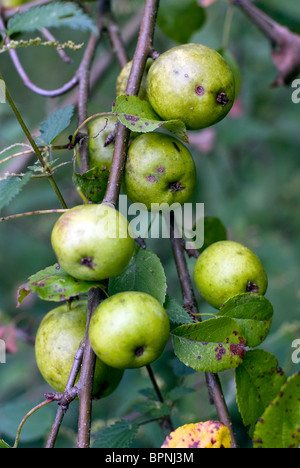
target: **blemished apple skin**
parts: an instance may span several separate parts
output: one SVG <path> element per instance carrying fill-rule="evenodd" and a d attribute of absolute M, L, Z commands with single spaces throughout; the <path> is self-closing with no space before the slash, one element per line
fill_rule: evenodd
<path fill-rule="evenodd" d="M 78 301 L 73 301 L 70 310 L 66 304 L 57 307 L 46 314 L 39 326 L 36 337 L 35 348 L 36 361 L 39 369 L 43 377 L 54 390 L 62 393 L 65 389 L 74 360 L 75 356 L 84 337 L 86 327 L 88 300 L 80 300 Z M 93 395 L 98 398 L 107 396 L 113 392 L 119 384 L 123 375 L 122 371 L 109 367 L 98 358 L 96 359 L 93 391 Z M 78 382 L 79 374 L 76 380 Z"/>
<path fill-rule="evenodd" d="M 118 275 L 123 271 L 131 259 L 134 249 L 134 237 L 127 219 L 118 211 L 108 205 L 100 204 L 88 204 L 77 206 L 69 210 L 58 219 L 52 231 L 51 240 L 52 246 L 61 267 L 69 274 L 77 279 L 89 281 L 98 281 Z"/>
<path fill-rule="evenodd" d="M 96 355 L 104 362 L 108 365 L 120 369 L 129 369 L 142 367 L 149 364 L 157 359 L 162 354 L 169 339 L 170 327 L 168 315 L 163 307 L 155 298 L 148 294 L 142 292 L 132 291 L 128 291 L 115 294 L 102 302 L 98 307 L 92 316 L 89 328 L 89 334 L 91 345 Z"/>
<path fill-rule="evenodd" d="M 194 270 L 194 278 L 196 285 L 202 296 L 207 302 L 215 308 L 219 309 L 227 300 L 236 295 L 248 292 L 256 292 L 261 294 L 265 294 L 268 286 L 268 278 L 262 263 L 258 256 L 247 247 L 237 242 L 226 240 L 217 242 L 211 245 L 201 253 L 196 262 Z"/>
<path fill-rule="evenodd" d="M 164 203 L 170 206 L 174 203 L 184 204 L 190 200 L 194 192 L 196 184 L 196 168 L 192 155 L 186 146 L 177 139 L 166 134 L 153 132 L 141 135 L 132 142 L 129 148 L 124 177 L 124 191 L 133 203 L 142 203 L 148 210 L 157 211 L 159 207 L 156 206 Z"/>
<path fill-rule="evenodd" d="M 147 77 L 147 91 L 149 102 L 157 114 L 164 120 L 180 120 L 184 122 L 188 130 L 199 130 L 215 124 L 222 120 L 229 112 L 234 102 L 235 96 L 235 81 L 233 72 L 222 56 L 215 50 L 201 44 L 188 43 L 174 47 L 161 54 L 150 67 Z"/>

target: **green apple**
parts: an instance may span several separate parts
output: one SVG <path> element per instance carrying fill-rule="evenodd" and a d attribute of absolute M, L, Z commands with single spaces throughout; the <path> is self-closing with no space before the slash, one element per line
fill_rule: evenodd
<path fill-rule="evenodd" d="M 27 3 L 31 2 L 33 0 L 2 0 L 1 2 L 5 7 L 9 7 L 13 8 L 21 5 Z"/>
<path fill-rule="evenodd" d="M 117 120 L 117 118 L 109 116 L 110 117 L 100 117 L 92 121 L 89 126 L 88 131 L 89 138 L 88 143 L 89 169 L 96 167 L 102 169 L 100 170 L 110 169 L 112 161 L 114 150 L 114 144 L 115 143 L 111 142 L 106 145 L 107 139 L 114 131 Z"/>
<path fill-rule="evenodd" d="M 88 204 L 74 207 L 63 214 L 57 221 L 53 228 L 51 238 L 52 246 L 58 261 L 62 268 L 69 274 L 75 278 L 82 280 L 93 281 L 97 281 L 115 276 L 122 272 L 129 262 L 132 256 L 134 248 L 134 238 L 127 219 L 118 211 L 111 207 L 103 204 Z"/>
<path fill-rule="evenodd" d="M 132 61 L 129 61 L 122 69 L 117 79 L 116 86 L 116 93 L 117 97 L 120 95 L 125 94 L 126 92 L 127 85 L 131 70 L 132 65 Z M 142 100 L 148 101 L 148 97 L 146 88 L 147 84 L 147 77 L 148 71 L 154 60 L 148 57 L 146 65 L 140 86 L 138 97 Z"/>
<path fill-rule="evenodd" d="M 214 307 L 218 309 L 223 305 L 226 300 L 236 295 L 248 292 L 254 292 L 262 294 L 266 293 L 268 282 L 267 275 L 259 258 L 250 249 L 239 243 L 232 241 L 224 240 L 212 244 L 200 254 L 196 262 L 194 270 L 194 277 L 196 285 L 205 300 Z"/>
<path fill-rule="evenodd" d="M 196 170 L 194 160 L 189 150 L 180 141 L 173 137 L 162 133 L 151 132 L 141 135 L 134 140 L 129 147 L 127 160 L 124 173 L 124 190 L 133 204 L 137 202 L 145 204 L 147 209 L 155 211 L 156 207 L 152 204 L 160 204 L 165 203 L 169 205 L 176 203 L 183 204 L 189 200 L 193 194 L 196 183 Z"/>
<path fill-rule="evenodd" d="M 148 71 L 147 84 L 147 92 L 150 104 L 159 116 L 164 120 L 178 119 L 184 122 L 187 128 L 191 130 L 198 130 L 215 124 L 223 119 L 228 113 L 233 105 L 235 94 L 235 82 L 233 72 L 224 59 L 218 52 L 206 46 L 199 44 L 190 43 L 174 47 L 163 53 L 154 62 Z"/>
<path fill-rule="evenodd" d="M 157 359 L 163 352 L 169 338 L 170 327 L 168 316 L 165 310 L 162 306 L 155 298 L 148 294 L 134 291 L 128 291 L 119 293 L 104 300 L 98 307 L 92 316 L 89 328 L 89 336 L 91 345 L 96 355 L 104 362 L 108 365 L 119 369 L 138 368 L 149 364 Z"/>
<path fill-rule="evenodd" d="M 36 336 L 35 349 L 35 353 L 37 365 L 43 377 L 55 391 L 63 392 L 66 386 L 74 358 L 84 337 L 86 325 L 87 313 L 87 300 L 80 300 L 78 301 L 73 301 L 70 310 L 65 303 L 46 314 L 39 326 Z M 123 376 L 123 372 L 117 369 L 109 367 L 98 358 L 96 359 L 93 390 L 93 395 L 97 398 L 108 396 L 117 388 Z M 79 374 L 76 380 L 78 382 Z"/>

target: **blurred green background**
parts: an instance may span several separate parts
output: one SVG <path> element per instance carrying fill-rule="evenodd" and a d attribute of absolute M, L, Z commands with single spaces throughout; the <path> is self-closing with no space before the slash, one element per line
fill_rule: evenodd
<path fill-rule="evenodd" d="M 228 230 L 228 237 L 243 243 L 254 250 L 263 261 L 269 277 L 268 298 L 274 306 L 274 318 L 271 333 L 260 347 L 274 354 L 288 376 L 300 369 L 292 360 L 292 341 L 300 336 L 299 302 L 300 298 L 299 272 L 300 250 L 300 171 L 299 160 L 300 138 L 300 104 L 294 104 L 291 98 L 293 89 L 289 87 L 274 89 L 270 85 L 278 75 L 270 55 L 270 42 L 236 9 L 230 27 L 228 48 L 237 61 L 240 77 L 240 91 L 234 108 L 226 119 L 214 127 L 199 133 L 191 133 L 191 148 L 197 167 L 198 183 L 193 202 L 205 203 L 205 215 L 219 217 Z M 0 328 L 12 323 L 17 325 L 16 338 L 12 333 L 9 341 L 12 352 L 7 352 L 7 364 L 0 364 L 0 437 L 13 444 L 17 425 L 28 410 L 44 399 L 44 394 L 51 389 L 42 379 L 36 366 L 31 340 L 41 319 L 56 304 L 46 303 L 31 294 L 17 310 L 17 289 L 32 274 L 56 262 L 50 243 L 50 233 L 58 215 L 29 217 L 0 224 L 1 251 L 0 256 Z M 172 411 L 174 426 L 217 418 L 214 407 L 209 404 L 204 375 L 188 370 L 184 376 L 170 345 L 160 359 L 152 365 L 162 390 L 169 390 L 181 384 L 196 390 L 180 399 Z M 114 394 L 94 404 L 93 417 L 93 432 L 118 419 L 135 416 L 138 404 L 145 400 L 139 391 L 152 386 L 145 369 L 126 372 L 121 384 Z M 47 89 L 55 89 L 71 78 L 82 56 L 82 52 L 70 53 L 74 61 L 72 65 L 62 64 L 55 51 L 45 48 L 19 50 L 19 56 L 31 79 L 37 84 Z M 0 56 L 0 70 L 25 121 L 35 136 L 40 123 L 63 102 L 64 98 L 50 100 L 35 95 L 23 85 L 6 53 Z M 47 180 L 40 179 L 32 182 L 1 212 L 1 216 L 34 210 L 58 208 L 59 204 Z M 191 36 L 189 42 L 199 42 L 217 49 L 224 46 L 224 26 L 228 11 L 227 2 L 216 2 L 207 8 L 205 25 Z M 55 403 L 44 408 L 24 426 L 19 447 L 43 447 L 56 410 Z M 110 110 L 115 94 L 115 82 L 120 69 L 115 59 L 91 94 L 89 114 Z M 263 0 L 258 3 L 267 13 L 296 32 L 300 33 L 300 12 L 297 0 Z M 228 371 L 219 375 L 241 447 L 249 446 L 247 431 L 243 427 L 235 401 L 234 371 Z M 169 295 L 181 300 L 177 276 L 168 240 L 149 240 L 148 246 L 159 255 L 166 271 Z M 8 105 L 0 104 L 0 150 L 25 139 Z M 73 402 L 65 418 L 57 443 L 57 447 L 73 447 L 76 441 L 78 403 Z M 159 425 L 155 422 L 141 426 L 133 447 L 159 447 L 164 441 Z M 72 164 L 63 167 L 55 175 L 69 207 L 81 202 L 72 183 Z M 122 29 L 143 4 L 142 0 L 115 0 L 113 4 L 116 18 Z M 160 52 L 178 44 L 157 27 L 155 35 L 155 48 Z M 54 32 L 60 40 L 87 41 L 86 34 L 69 30 L 58 30 Z M 18 159 L 0 166 L 0 172 L 22 172 L 29 163 Z M 65 144 L 76 127 L 75 118 L 69 129 L 57 139 L 57 144 Z M 98 50 L 96 59 L 110 50 L 109 41 L 104 37 Z M 54 155 L 62 162 L 71 160 L 73 152 L 63 151 Z M 201 312 L 212 312 L 211 308 L 198 297 Z M 136 43 L 136 35 L 127 50 L 131 59 Z M 195 259 L 188 259 L 191 273 Z"/>

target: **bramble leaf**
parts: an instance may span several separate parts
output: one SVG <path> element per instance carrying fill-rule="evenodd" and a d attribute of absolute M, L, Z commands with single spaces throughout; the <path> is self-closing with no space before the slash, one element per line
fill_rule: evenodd
<path fill-rule="evenodd" d="M 41 134 L 38 138 L 38 142 L 40 145 L 41 139 L 46 146 L 51 145 L 58 135 L 59 136 L 70 124 L 71 120 L 74 113 L 74 105 L 70 105 L 64 108 L 59 109 L 49 116 L 46 120 L 42 122 L 40 126 L 40 130 Z"/>
<path fill-rule="evenodd" d="M 24 187 L 29 181 L 32 174 L 29 170 L 23 177 L 15 176 L 8 177 L 0 180 L 0 211 L 11 202 L 11 200 L 19 194 Z"/>
<path fill-rule="evenodd" d="M 136 423 L 123 420 L 120 420 L 96 433 L 95 440 L 92 445 L 92 448 L 128 448 L 136 436 L 138 431 L 139 426 Z"/>
<path fill-rule="evenodd" d="M 56 2 L 31 8 L 23 13 L 15 15 L 9 20 L 6 33 L 10 36 L 15 33 L 30 32 L 44 28 L 51 28 L 68 27 L 75 30 L 88 31 L 98 34 L 98 31 L 93 21 L 80 7 L 73 3 L 69 2 Z"/>

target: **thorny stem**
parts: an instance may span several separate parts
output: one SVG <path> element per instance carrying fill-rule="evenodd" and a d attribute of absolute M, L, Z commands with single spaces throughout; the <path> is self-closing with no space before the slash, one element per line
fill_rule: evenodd
<path fill-rule="evenodd" d="M 176 228 L 173 211 L 171 212 L 170 221 L 170 236 L 172 249 L 183 297 L 184 306 L 187 311 L 195 321 L 201 321 L 201 316 L 199 315 L 197 302 L 195 297 L 189 272 L 185 256 L 185 251 L 183 242 L 176 232 Z M 237 441 L 232 426 L 232 424 L 223 394 L 220 382 L 217 374 L 211 373 L 206 373 L 205 375 L 210 397 L 216 408 L 220 421 L 229 428 L 231 436 L 231 442 L 232 448 L 237 448 Z"/>

